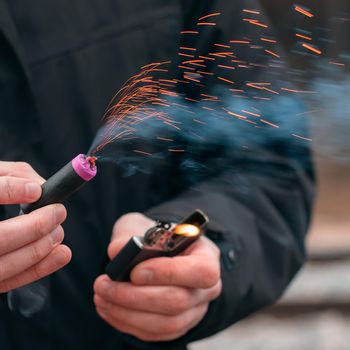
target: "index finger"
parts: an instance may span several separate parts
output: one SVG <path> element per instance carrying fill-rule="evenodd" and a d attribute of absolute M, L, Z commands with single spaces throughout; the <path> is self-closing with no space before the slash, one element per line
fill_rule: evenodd
<path fill-rule="evenodd" d="M 46 181 L 27 163 L 23 162 L 21 162 L 0 161 L 0 176 L 8 176 L 29 179 L 27 180 L 32 180 L 41 184 L 42 184 Z"/>
<path fill-rule="evenodd" d="M 141 263 L 134 268 L 131 274 L 131 281 L 137 285 L 167 285 L 180 286 L 190 288 L 210 288 L 217 284 L 220 278 L 220 261 L 218 248 L 210 241 L 203 237 L 200 240 L 191 245 L 187 252 L 188 255 L 183 255 L 171 258 L 166 257 L 162 258 L 157 258 L 148 260 Z"/>
<path fill-rule="evenodd" d="M 128 213 L 120 218 L 115 224 L 113 230 L 112 240 L 108 248 L 108 255 L 111 259 L 118 254 L 132 236 L 142 236 L 150 227 L 154 226 L 154 221 L 147 217 L 139 213 Z"/>
<path fill-rule="evenodd" d="M 0 176 L 0 204 L 18 204 L 29 203 L 34 202 L 40 198 L 42 191 L 41 186 L 36 182 L 26 179 L 8 176 Z"/>

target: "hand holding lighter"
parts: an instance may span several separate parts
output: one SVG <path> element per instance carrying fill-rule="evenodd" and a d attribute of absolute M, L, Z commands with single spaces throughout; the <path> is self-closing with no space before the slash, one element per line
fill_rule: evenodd
<path fill-rule="evenodd" d="M 199 239 L 201 235 L 205 233 L 209 221 L 207 216 L 201 211 L 197 209 L 195 212 L 178 224 L 174 225 L 167 223 L 159 222 L 145 233 L 144 237 L 138 236 L 133 236 L 111 262 L 107 265 L 106 270 L 107 275 L 114 281 L 129 281 L 131 272 L 134 267 L 141 262 L 152 258 L 161 257 L 172 257 L 181 253 L 194 242 Z"/>

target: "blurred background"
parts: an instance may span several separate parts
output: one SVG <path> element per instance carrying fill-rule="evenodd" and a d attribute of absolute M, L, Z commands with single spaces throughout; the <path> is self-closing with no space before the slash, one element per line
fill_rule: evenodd
<path fill-rule="evenodd" d="M 350 125 L 347 106 L 349 95 L 347 89 L 342 89 L 341 100 L 326 98 L 327 102 L 317 107 L 320 111 L 313 119 L 314 140 L 313 145 L 318 181 L 318 190 L 312 223 L 307 240 L 309 260 L 277 304 L 256 314 L 214 337 L 192 344 L 191 350 L 227 349 L 246 350 L 350 350 L 350 217 L 349 213 L 350 203 L 350 162 L 349 135 Z M 289 27 L 282 24 L 281 20 L 284 10 L 293 2 L 263 0 L 273 21 L 281 33 Z M 340 9 L 350 5 L 348 1 L 335 0 L 335 1 L 319 1 L 316 7 L 326 15 L 328 23 L 336 23 L 332 13 L 341 13 Z M 344 78 L 334 76 L 330 78 L 336 84 Z M 335 92 L 339 95 L 338 90 L 328 90 L 329 97 Z M 334 44 L 338 38 L 327 43 Z M 345 20 L 344 16 L 339 16 L 341 21 Z M 314 1 L 310 1 L 310 7 Z"/>

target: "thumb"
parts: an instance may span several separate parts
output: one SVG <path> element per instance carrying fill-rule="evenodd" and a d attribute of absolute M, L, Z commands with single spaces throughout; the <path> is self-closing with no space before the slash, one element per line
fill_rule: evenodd
<path fill-rule="evenodd" d="M 133 236 L 143 236 L 147 230 L 155 225 L 155 221 L 151 219 L 140 213 L 129 213 L 124 215 L 119 219 L 116 222 L 114 226 L 112 235 L 111 242 L 108 248 L 108 255 L 111 259 L 119 253 L 119 252 L 129 240 Z"/>

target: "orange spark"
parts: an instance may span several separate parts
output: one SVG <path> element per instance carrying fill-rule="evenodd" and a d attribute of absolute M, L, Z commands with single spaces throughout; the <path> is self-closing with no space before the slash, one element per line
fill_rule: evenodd
<path fill-rule="evenodd" d="M 226 48 L 230 49 L 231 48 L 230 45 L 227 45 L 215 43 L 214 46 Z"/>
<path fill-rule="evenodd" d="M 205 61 L 202 59 L 193 59 L 195 60 L 190 60 L 182 62 L 182 64 L 186 64 L 197 63 L 201 63 Z"/>
<path fill-rule="evenodd" d="M 208 53 L 208 55 L 213 56 L 215 56 L 225 58 L 230 55 L 234 53 L 232 52 L 217 52 L 215 53 Z"/>
<path fill-rule="evenodd" d="M 199 101 L 197 100 L 192 98 L 186 97 L 185 100 L 187 100 L 191 102 L 197 103 Z"/>
<path fill-rule="evenodd" d="M 312 41 L 312 38 L 311 37 L 300 34 L 297 33 L 296 36 L 297 37 L 307 40 Z"/>
<path fill-rule="evenodd" d="M 218 67 L 226 69 L 235 70 L 236 68 L 231 66 L 223 65 L 218 65 Z"/>
<path fill-rule="evenodd" d="M 243 93 L 246 91 L 239 89 L 228 89 L 231 91 L 237 93 Z"/>
<path fill-rule="evenodd" d="M 314 94 L 317 92 L 315 91 L 311 91 L 299 90 L 287 88 L 281 88 L 281 90 L 294 93 L 299 93 L 310 94 Z"/>
<path fill-rule="evenodd" d="M 197 31 L 188 30 L 186 31 L 181 31 L 180 34 L 199 34 L 199 32 Z"/>
<path fill-rule="evenodd" d="M 250 44 L 251 42 L 247 40 L 230 40 L 230 43 L 239 44 Z"/>
<path fill-rule="evenodd" d="M 178 68 L 189 70 L 191 70 L 195 71 L 195 68 L 186 66 L 179 65 Z"/>
<path fill-rule="evenodd" d="M 180 46 L 180 49 L 183 50 L 196 51 L 197 49 L 196 48 L 188 47 Z"/>
<path fill-rule="evenodd" d="M 203 16 L 198 19 L 198 21 L 202 21 L 202 20 L 216 16 L 220 16 L 222 14 L 219 12 L 215 13 L 213 13 Z"/>
<path fill-rule="evenodd" d="M 166 124 L 178 130 L 181 130 L 179 127 L 169 122 L 165 121 L 164 120 L 164 124 Z"/>
<path fill-rule="evenodd" d="M 170 105 L 165 103 L 154 101 L 152 102 L 151 103 L 151 104 L 156 105 L 167 107 L 170 107 Z"/>
<path fill-rule="evenodd" d="M 176 81 L 182 83 L 187 84 L 191 83 L 189 82 L 184 80 L 178 79 L 176 79 Z"/>
<path fill-rule="evenodd" d="M 215 58 L 213 58 L 205 56 L 199 56 L 197 57 L 202 58 L 206 60 L 210 60 L 215 61 Z"/>
<path fill-rule="evenodd" d="M 200 95 L 206 98 L 217 100 L 218 100 L 218 97 L 216 96 L 206 94 L 202 93 Z"/>
<path fill-rule="evenodd" d="M 279 93 L 278 92 L 268 88 L 264 87 L 263 90 L 267 91 L 274 94 L 279 95 Z"/>
<path fill-rule="evenodd" d="M 269 28 L 269 26 L 260 22 L 258 21 L 260 20 L 255 20 L 247 18 L 244 18 L 243 21 L 248 22 L 251 24 L 265 28 Z"/>
<path fill-rule="evenodd" d="M 263 37 L 259 40 L 272 43 L 277 43 L 277 40 L 270 39 L 268 38 Z"/>
<path fill-rule="evenodd" d="M 185 75 L 184 74 L 183 78 L 197 83 L 200 83 L 201 81 L 192 77 Z"/>
<path fill-rule="evenodd" d="M 322 51 L 311 45 L 304 43 L 303 42 L 302 46 L 307 49 L 319 55 L 323 54 L 322 53 Z"/>
<path fill-rule="evenodd" d="M 217 79 L 228 83 L 230 84 L 234 84 L 236 82 L 233 81 L 219 76 L 218 78 L 217 76 Z"/>
<path fill-rule="evenodd" d="M 242 112 L 256 117 L 260 117 L 262 115 L 255 113 L 245 110 L 242 110 Z"/>
<path fill-rule="evenodd" d="M 238 117 L 240 119 L 247 119 L 247 117 L 243 115 L 237 114 L 239 113 L 235 113 L 231 111 L 230 111 L 227 109 L 223 107 L 222 109 L 227 113 L 232 116 Z"/>
<path fill-rule="evenodd" d="M 275 128 L 279 128 L 279 126 L 263 119 L 260 119 L 260 121 L 271 126 Z"/>
<path fill-rule="evenodd" d="M 314 17 L 314 15 L 312 13 L 305 9 L 299 6 L 295 6 L 295 10 L 300 13 L 310 18 Z"/>
<path fill-rule="evenodd" d="M 200 26 L 207 26 L 205 25 L 210 26 L 216 26 L 217 24 L 213 22 L 198 22 L 197 25 Z"/>
<path fill-rule="evenodd" d="M 210 75 L 210 76 L 214 75 L 214 73 L 208 72 L 197 70 L 196 72 L 203 75 Z"/>
<path fill-rule="evenodd" d="M 267 50 L 266 48 L 265 52 L 275 57 L 280 58 L 281 56 L 274 52 L 270 50 Z"/>
<path fill-rule="evenodd" d="M 196 57 L 195 56 L 190 54 L 180 53 L 177 54 L 180 56 L 192 58 Z"/>
<path fill-rule="evenodd" d="M 168 79 L 159 79 L 160 82 L 167 82 L 176 84 L 176 81 Z"/>
<path fill-rule="evenodd" d="M 173 86 L 153 77 L 153 72 L 168 72 L 168 69 L 162 69 L 160 66 L 171 62 L 169 61 L 165 62 L 161 62 L 153 63 L 143 66 L 140 73 L 130 78 L 116 94 L 109 105 L 104 116 L 105 123 L 105 127 L 102 140 L 90 153 L 91 155 L 96 154 L 109 144 L 119 139 L 129 140 L 136 137 L 134 135 L 135 130 L 134 126 L 148 119 L 154 118 L 158 120 L 162 120 L 166 118 L 166 113 L 162 110 L 154 109 L 151 105 L 159 105 L 165 107 L 170 107 L 169 102 L 160 96 L 167 95 L 175 96 L 177 93 L 164 88 L 165 85 Z M 175 80 L 168 80 L 168 83 L 174 84 Z"/>
<path fill-rule="evenodd" d="M 256 10 L 243 9 L 243 12 L 248 13 L 260 15 L 260 12 Z"/>

